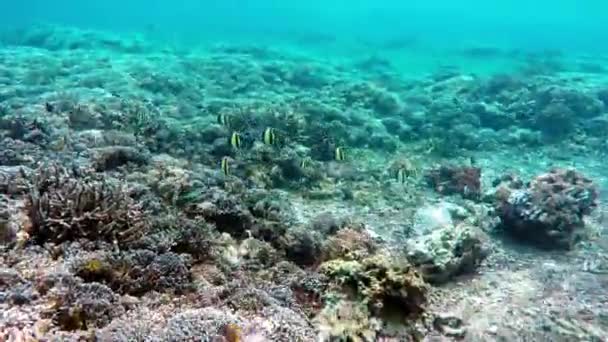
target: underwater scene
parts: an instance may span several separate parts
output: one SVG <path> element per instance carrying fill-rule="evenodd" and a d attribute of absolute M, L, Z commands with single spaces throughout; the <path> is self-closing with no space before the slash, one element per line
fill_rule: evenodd
<path fill-rule="evenodd" d="M 605 192 L 608 182 L 608 3 L 591 0 L 402 1 L 154 0 L 145 1 L 5 0 L 0 13 L 0 342 L 65 341 L 338 342 L 407 341 L 608 341 L 608 211 Z"/>

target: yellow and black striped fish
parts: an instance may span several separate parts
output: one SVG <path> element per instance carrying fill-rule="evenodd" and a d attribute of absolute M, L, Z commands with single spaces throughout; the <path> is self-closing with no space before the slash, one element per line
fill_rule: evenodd
<path fill-rule="evenodd" d="M 312 159 L 309 157 L 304 157 L 300 162 L 300 168 L 303 170 L 309 169 L 312 165 Z"/>
<path fill-rule="evenodd" d="M 400 168 L 397 170 L 396 179 L 397 177 L 397 182 L 401 183 L 405 183 L 407 178 L 410 176 L 410 172 L 405 168 Z"/>
<path fill-rule="evenodd" d="M 345 159 L 345 153 L 343 148 L 341 147 L 336 147 L 335 150 L 334 157 L 336 161 L 344 161 Z"/>
<path fill-rule="evenodd" d="M 262 136 L 262 140 L 264 144 L 269 145 L 274 145 L 276 142 L 276 136 L 275 129 L 270 127 L 267 127 L 264 131 Z"/>
<path fill-rule="evenodd" d="M 242 142 L 240 134 L 237 132 L 233 132 L 230 137 L 229 143 L 233 148 L 238 149 L 241 147 Z"/>
<path fill-rule="evenodd" d="M 230 115 L 221 113 L 217 115 L 217 123 L 224 126 L 229 127 L 232 121 L 232 117 Z"/>
<path fill-rule="evenodd" d="M 226 156 L 222 158 L 220 166 L 221 166 L 222 173 L 226 176 L 230 175 L 230 170 L 229 157 L 226 157 Z"/>

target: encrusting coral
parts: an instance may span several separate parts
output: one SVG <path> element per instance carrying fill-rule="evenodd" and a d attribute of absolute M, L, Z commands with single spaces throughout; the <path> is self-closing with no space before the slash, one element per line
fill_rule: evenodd
<path fill-rule="evenodd" d="M 429 185 L 433 187 L 437 192 L 444 195 L 459 194 L 465 198 L 476 199 L 481 195 L 481 169 L 476 167 L 456 166 L 443 165 L 438 168 L 429 171 L 425 176 Z"/>
<path fill-rule="evenodd" d="M 472 273 L 490 252 L 487 245 L 488 236 L 478 228 L 464 224 L 449 226 L 436 229 L 427 234 L 409 241 L 407 245 L 408 260 L 414 265 L 418 267 L 424 279 L 430 283 L 437 284 L 445 283 L 453 277 L 461 274 Z"/>
<path fill-rule="evenodd" d="M 334 281 L 340 287 L 354 294 L 354 299 L 359 300 L 369 306 L 370 312 L 380 317 L 387 318 L 396 318 L 400 320 L 418 317 L 424 310 L 424 305 L 426 301 L 427 286 L 417 271 L 406 262 L 399 263 L 385 255 L 377 254 L 358 261 L 347 261 L 339 259 L 328 261 L 320 266 L 320 270 Z"/>
<path fill-rule="evenodd" d="M 588 178 L 572 169 L 555 169 L 547 173 L 536 177 L 525 189 L 517 190 L 501 187 L 496 191 L 497 204 L 496 204 L 502 223 L 503 230 L 522 240 L 529 241 L 546 248 L 570 248 L 584 236 L 584 222 L 583 217 L 590 214 L 597 205 L 598 193 L 597 186 Z"/>

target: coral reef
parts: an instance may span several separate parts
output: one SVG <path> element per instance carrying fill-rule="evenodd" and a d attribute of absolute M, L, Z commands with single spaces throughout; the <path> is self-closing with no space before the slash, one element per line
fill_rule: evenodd
<path fill-rule="evenodd" d="M 111 289 L 101 284 L 95 283 L 81 284 L 72 287 L 54 289 L 56 290 L 50 295 L 54 297 L 54 303 L 51 314 L 52 318 L 61 329 L 68 330 L 86 330 L 93 327 L 102 327 L 110 323 L 112 319 L 119 316 L 124 313 L 124 308 L 119 303 L 118 297 L 113 293 Z"/>
<path fill-rule="evenodd" d="M 129 197 L 124 185 L 114 184 L 107 179 L 91 176 L 81 176 L 79 170 L 69 170 L 55 165 L 38 169 L 35 174 L 33 183 L 27 195 L 27 210 L 30 222 L 26 230 L 35 241 L 42 243 L 46 241 L 59 242 L 80 238 L 97 239 L 123 244 L 138 238 L 145 232 L 147 225 L 143 211 L 139 205 Z"/>
<path fill-rule="evenodd" d="M 438 193 L 445 195 L 459 194 L 465 198 L 476 199 L 481 195 L 481 184 L 480 180 L 481 176 L 481 169 L 476 167 L 460 167 L 443 165 L 436 169 L 430 170 L 425 174 L 428 184 L 435 189 Z"/>
<path fill-rule="evenodd" d="M 450 63 L 413 78 L 397 61 L 407 49 L 407 60 L 426 48 L 402 49 L 409 37 L 396 37 L 388 42 L 352 42 L 347 58 L 334 60 L 329 56 L 343 47 L 338 37 L 330 37 L 331 49 L 319 44 L 319 35 L 296 34 L 306 46 L 269 48 L 263 44 L 164 44 L 162 37 L 135 36 L 46 25 L 0 32 L 0 336 L 1 341 L 73 341 L 413 341 L 457 339 L 476 340 L 599 340 L 608 334 L 602 321 L 605 257 L 605 210 L 597 192 L 607 184 L 602 158 L 608 151 L 608 96 L 599 58 L 570 59 L 568 53 L 509 51 L 490 45 L 449 52 Z M 546 253 L 517 247 L 515 241 L 529 241 L 548 248 L 568 248 L 587 234 L 589 238 L 568 253 Z M 517 69 L 493 75 L 484 70 L 495 58 Z M 498 228 L 520 240 L 494 242 Z M 484 65 L 483 71 L 457 64 L 464 58 Z M 382 52 L 352 59 L 358 48 Z M 558 169 L 534 178 L 529 177 L 568 164 L 579 171 Z M 323 56 L 305 48 L 322 46 Z"/>
<path fill-rule="evenodd" d="M 414 265 L 418 267 L 424 279 L 428 282 L 435 284 L 445 283 L 453 277 L 461 274 L 472 273 L 487 256 L 489 252 L 488 243 L 489 238 L 478 228 L 461 224 L 454 227 L 450 226 L 439 229 L 421 237 L 408 241 L 406 248 L 408 260 Z"/>
<path fill-rule="evenodd" d="M 533 179 L 526 188 L 512 190 L 502 186 L 496 191 L 497 206 L 504 231 L 526 241 L 529 241 L 546 248 L 570 248 L 584 236 L 584 222 L 583 217 L 590 214 L 597 205 L 598 193 L 597 187 L 592 181 L 576 171 L 571 169 L 555 169 Z"/>
<path fill-rule="evenodd" d="M 241 329 L 236 327 L 242 326 L 243 319 L 238 316 L 225 311 L 213 308 L 203 308 L 201 309 L 190 310 L 177 314 L 168 321 L 167 325 L 159 335 L 152 340 L 159 341 L 199 340 L 208 340 L 220 338 L 225 338 L 228 334 L 225 329 L 235 326 L 235 329 Z M 238 340 L 242 338 L 240 335 L 231 340 Z"/>
<path fill-rule="evenodd" d="M 376 255 L 357 261 L 347 261 L 338 259 L 329 261 L 321 265 L 322 272 L 328 275 L 339 286 L 344 287 L 354 293 L 355 299 L 359 300 L 369 306 L 370 312 L 381 317 L 396 317 L 400 320 L 407 318 L 415 318 L 423 312 L 426 300 L 427 286 L 414 268 L 406 262 L 400 264 L 384 255 Z"/>
<path fill-rule="evenodd" d="M 360 260 L 375 254 L 378 248 L 377 244 L 369 234 L 360 228 L 359 229 L 347 227 L 341 229 L 331 236 L 323 243 L 322 250 L 323 260 L 332 260 L 336 259 L 351 260 Z"/>
<path fill-rule="evenodd" d="M 366 305 L 357 301 L 343 299 L 338 301 L 335 305 L 328 305 L 319 315 L 316 322 L 319 327 L 319 338 L 323 341 L 339 340 L 356 341 L 373 341 L 377 340 L 377 332 L 381 330 L 381 322 L 376 318 L 371 317 Z"/>
<path fill-rule="evenodd" d="M 89 282 L 94 281 L 105 283 L 114 290 L 122 294 L 141 295 L 150 291 L 170 291 L 180 294 L 192 288 L 190 268 L 190 261 L 187 257 L 181 256 L 171 252 L 159 254 L 146 250 L 133 250 L 115 255 L 111 255 L 104 258 L 100 257 L 85 258 L 74 262 L 73 268 L 76 275 Z"/>

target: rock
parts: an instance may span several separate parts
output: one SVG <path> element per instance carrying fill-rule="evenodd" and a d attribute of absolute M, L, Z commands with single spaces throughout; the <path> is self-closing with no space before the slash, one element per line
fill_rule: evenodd
<path fill-rule="evenodd" d="M 466 334 L 466 329 L 463 325 L 463 320 L 457 317 L 445 314 L 438 314 L 433 321 L 433 325 L 435 329 L 443 333 L 445 336 L 460 339 L 464 338 Z"/>
<path fill-rule="evenodd" d="M 537 176 L 525 189 L 514 189 L 507 187 L 499 187 L 495 194 L 496 208 L 502 222 L 501 226 L 505 232 L 523 241 L 531 242 L 541 247 L 550 249 L 555 248 L 569 249 L 585 235 L 583 217 L 590 214 L 597 207 L 598 191 L 597 186 L 589 179 L 572 169 L 554 169 L 548 173 Z"/>
<path fill-rule="evenodd" d="M 455 227 L 448 226 L 436 230 L 429 234 L 420 237 L 408 243 L 406 247 L 408 260 L 414 265 L 419 267 L 425 280 L 437 284 L 443 283 L 458 275 L 473 272 L 486 257 L 489 253 L 489 249 L 487 236 L 478 227 L 462 224 Z"/>
<path fill-rule="evenodd" d="M 447 203 L 442 203 L 435 205 L 428 205 L 417 210 L 414 216 L 414 223 L 412 229 L 412 236 L 418 236 L 425 235 L 431 233 L 436 230 L 453 226 L 453 220 Z"/>
<path fill-rule="evenodd" d="M 478 199 L 481 194 L 481 169 L 476 167 L 443 165 L 438 168 L 430 170 L 425 174 L 425 178 L 428 184 L 437 192 L 444 195 L 460 194 L 463 198 L 474 199 Z"/>
<path fill-rule="evenodd" d="M 384 317 L 388 314 L 400 315 L 404 317 L 416 318 L 423 314 L 427 300 L 428 287 L 416 269 L 405 260 L 397 260 L 390 256 L 381 254 L 377 254 L 358 261 L 346 261 L 339 259 L 329 261 L 321 264 L 320 271 L 327 276 L 337 285 L 341 286 L 345 293 L 354 294 L 359 301 L 368 305 L 374 315 Z"/>

